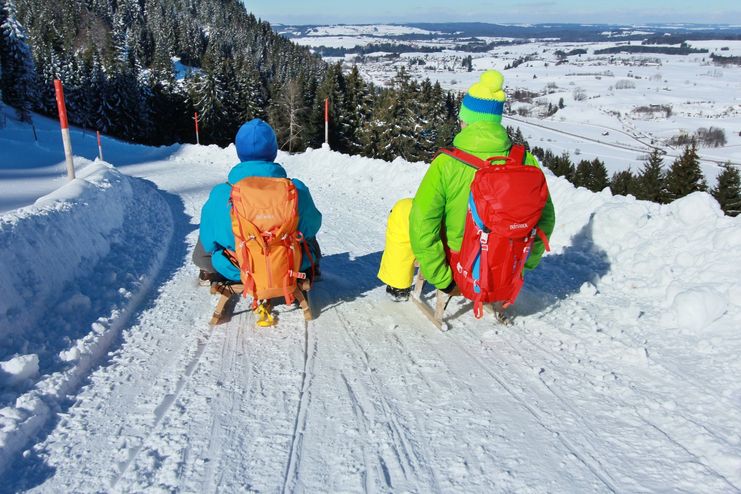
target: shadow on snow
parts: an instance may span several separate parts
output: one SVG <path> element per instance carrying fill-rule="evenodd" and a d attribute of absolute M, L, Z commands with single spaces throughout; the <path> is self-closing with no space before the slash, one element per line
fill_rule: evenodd
<path fill-rule="evenodd" d="M 525 285 L 515 306 L 516 314 L 525 316 L 538 313 L 579 292 L 584 283 L 588 282 L 594 284 L 609 272 L 610 266 L 606 253 L 593 243 L 593 216 L 588 222 L 572 239 L 571 245 L 567 247 L 559 254 L 545 256 L 538 267 L 526 275 Z"/>

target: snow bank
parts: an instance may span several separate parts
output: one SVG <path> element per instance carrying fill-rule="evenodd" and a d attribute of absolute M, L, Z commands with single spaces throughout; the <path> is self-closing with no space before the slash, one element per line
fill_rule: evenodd
<path fill-rule="evenodd" d="M 78 177 L 54 192 L 38 200 L 34 206 L 23 208 L 0 216 L 0 270 L 5 274 L 0 281 L 0 343 L 7 343 L 8 339 L 31 329 L 42 314 L 52 295 L 60 292 L 66 283 L 80 273 L 88 270 L 109 252 L 112 232 L 122 226 L 126 204 L 131 202 L 132 190 L 129 180 L 108 164 L 94 163 L 80 170 Z"/>
<path fill-rule="evenodd" d="M 33 354 L 15 357 L 7 361 L 0 362 L 0 385 L 7 386 L 15 386 L 37 376 L 39 371 L 39 359 L 37 355 Z"/>
<path fill-rule="evenodd" d="M 150 183 L 124 175 L 106 163 L 95 162 L 79 170 L 77 178 L 28 207 L 0 215 L 0 335 L 0 471 L 5 469 L 14 455 L 28 443 L 57 411 L 59 407 L 106 354 L 131 315 L 144 300 L 166 255 L 173 230 L 173 218 L 168 204 Z"/>

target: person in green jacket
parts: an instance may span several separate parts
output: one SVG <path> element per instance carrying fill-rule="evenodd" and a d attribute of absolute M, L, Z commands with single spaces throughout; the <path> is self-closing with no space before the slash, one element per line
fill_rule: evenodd
<path fill-rule="evenodd" d="M 415 258 L 426 280 L 440 290 L 450 294 L 456 288 L 448 259 L 448 251 L 459 252 L 462 243 L 470 189 L 476 170 L 445 154 L 440 154 L 432 162 L 422 181 L 414 198 L 402 199 L 395 204 L 389 216 L 386 235 L 386 243 L 378 276 L 387 286 L 386 290 L 395 301 L 408 300 L 414 275 Z M 454 137 L 453 146 L 483 159 L 508 154 L 512 145 L 506 130 L 501 123 L 503 109 L 506 96 L 502 89 L 503 77 L 498 71 L 488 70 L 468 91 L 463 100 L 459 115 L 462 130 Z M 555 225 L 555 210 L 549 194 L 538 227 L 550 238 Z M 537 238 L 525 266 L 526 271 L 534 269 L 539 263 L 545 249 L 543 242 Z M 540 167 L 535 157 L 526 153 L 525 165 Z"/>

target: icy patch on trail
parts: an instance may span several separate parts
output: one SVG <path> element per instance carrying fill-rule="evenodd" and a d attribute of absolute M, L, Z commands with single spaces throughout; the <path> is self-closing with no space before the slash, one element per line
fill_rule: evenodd
<path fill-rule="evenodd" d="M 0 471 L 4 470 L 15 455 L 55 416 L 59 407 L 106 354 L 131 314 L 144 300 L 153 279 L 162 264 L 173 229 L 173 220 L 169 205 L 149 183 L 123 175 L 106 163 L 95 163 L 79 171 L 77 179 L 37 201 L 36 205 L 0 215 L 0 333 Z"/>

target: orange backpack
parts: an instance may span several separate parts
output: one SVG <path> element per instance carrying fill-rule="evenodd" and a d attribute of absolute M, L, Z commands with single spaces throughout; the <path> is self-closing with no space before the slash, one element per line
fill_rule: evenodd
<path fill-rule="evenodd" d="M 297 287 L 297 279 L 302 279 L 307 276 L 299 271 L 302 258 L 301 249 L 302 235 L 298 230 L 298 193 L 291 179 L 280 178 L 248 177 L 233 185 L 230 198 L 232 227 L 235 238 L 235 252 L 227 252 L 238 262 L 241 280 L 244 286 L 243 297 L 252 296 L 254 309 L 259 301 L 283 296 L 287 304 L 291 304 L 295 300 L 294 293 Z"/>

